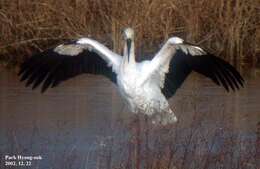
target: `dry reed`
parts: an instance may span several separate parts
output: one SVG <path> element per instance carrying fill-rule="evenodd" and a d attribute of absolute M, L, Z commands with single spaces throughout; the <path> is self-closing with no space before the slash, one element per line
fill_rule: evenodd
<path fill-rule="evenodd" d="M 136 30 L 137 44 L 140 53 L 148 52 L 157 50 L 156 46 L 172 35 L 180 36 L 189 41 L 200 45 L 206 48 L 210 51 L 221 56 L 239 68 L 256 66 L 257 60 L 257 51 L 259 54 L 259 45 L 257 42 L 259 23 L 259 17 L 257 13 L 259 5 L 257 0 L 210 0 L 200 0 L 196 1 L 188 0 L 127 0 L 125 1 L 115 0 L 34 0 L 0 0 L 0 60 L 13 64 L 19 63 L 34 52 L 43 50 L 65 40 L 85 36 L 92 37 L 106 43 L 110 47 L 115 51 L 120 52 L 121 46 L 121 29 L 127 26 L 131 26 Z"/>
<path fill-rule="evenodd" d="M 33 133 L 29 140 L 33 140 L 29 144 L 21 140 L 21 136 L 18 137 L 19 132 L 15 129 L 11 129 L 6 132 L 6 138 L 8 142 L 4 150 L 0 152 L 2 156 L 6 153 L 13 154 L 36 154 L 38 153 L 44 157 L 44 160 L 37 163 L 33 162 L 33 167 L 38 168 L 50 168 L 54 169 L 65 168 L 75 168 L 86 169 L 90 168 L 111 169 L 138 169 L 142 168 L 147 169 L 225 169 L 258 169 L 257 167 L 259 158 L 258 153 L 257 141 L 254 134 L 250 137 L 242 136 L 227 125 L 222 122 L 227 121 L 225 113 L 220 113 L 220 117 L 216 120 L 214 125 L 210 127 L 204 123 L 209 120 L 200 112 L 195 112 L 189 128 L 182 128 L 179 123 L 166 127 L 153 125 L 142 115 L 137 118 L 128 126 L 120 125 L 113 131 L 115 136 L 97 138 L 96 142 L 90 144 L 84 143 L 79 144 L 76 139 L 71 138 L 71 133 L 65 130 L 58 130 L 57 135 L 54 140 L 46 137 L 40 131 Z M 120 139 L 120 129 L 123 129 L 127 127 L 126 131 L 130 133 L 130 137 L 123 137 L 126 139 Z M 0 161 L 4 165 L 3 157 Z M 56 147 L 64 147 L 61 150 Z M 65 129 L 65 126 L 60 127 Z"/>

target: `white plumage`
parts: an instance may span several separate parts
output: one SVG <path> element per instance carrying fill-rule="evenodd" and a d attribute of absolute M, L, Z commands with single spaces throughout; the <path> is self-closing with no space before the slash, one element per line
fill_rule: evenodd
<path fill-rule="evenodd" d="M 171 109 L 167 99 L 174 95 L 176 91 L 181 85 L 186 78 L 193 70 L 204 75 L 212 80 L 218 85 L 222 85 L 228 92 L 230 88 L 233 90 L 239 89 L 243 85 L 244 81 L 240 74 L 227 62 L 208 53 L 199 47 L 191 44 L 185 44 L 183 39 L 176 37 L 171 37 L 151 60 L 145 60 L 141 62 L 135 62 L 134 29 L 128 28 L 124 30 L 123 36 L 125 42 L 123 56 L 116 54 L 100 43 L 92 39 L 84 38 L 64 44 L 35 55 L 23 63 L 20 71 L 21 81 L 27 80 L 26 86 L 32 85 L 33 89 L 42 83 L 42 93 L 48 88 L 57 86 L 61 82 L 67 79 L 82 73 L 100 74 L 104 75 L 117 85 L 120 93 L 126 102 L 129 108 L 133 112 L 141 112 L 153 117 L 155 121 L 164 124 L 176 122 L 177 118 Z"/>

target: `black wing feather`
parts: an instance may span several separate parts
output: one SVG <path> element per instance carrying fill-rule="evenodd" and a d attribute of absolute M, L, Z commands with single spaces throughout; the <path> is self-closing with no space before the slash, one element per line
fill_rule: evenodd
<path fill-rule="evenodd" d="M 18 74 L 21 81 L 26 81 L 26 87 L 31 85 L 33 89 L 37 88 L 40 84 L 43 84 L 41 90 L 42 92 L 46 91 L 50 87 L 55 87 L 63 81 L 76 76 L 83 73 L 98 74 L 103 75 L 109 78 L 112 82 L 116 83 L 116 74 L 112 71 L 112 67 L 108 67 L 106 61 L 101 58 L 98 54 L 93 51 L 84 50 L 84 51 L 75 56 L 66 55 L 62 55 L 54 51 L 54 49 L 50 49 L 35 55 L 25 61 L 21 66 L 20 70 Z"/>
<path fill-rule="evenodd" d="M 179 51 L 178 50 L 176 54 L 171 61 L 169 66 L 169 70 L 165 78 L 164 88 L 162 89 L 162 93 L 164 94 L 166 98 L 169 98 L 174 95 L 176 91 L 182 84 L 189 74 L 191 73 L 192 69 L 188 63 L 189 59 L 190 56 L 187 55 L 183 52 Z"/>
<path fill-rule="evenodd" d="M 169 98 L 175 94 L 177 90 L 182 84 L 189 74 L 193 71 L 195 71 L 209 78 L 216 84 L 224 87 L 229 92 L 230 88 L 234 91 L 240 89 L 244 85 L 244 80 L 238 71 L 231 65 L 227 62 L 211 54 L 198 55 L 194 56 L 185 53 L 180 49 L 176 51 L 175 57 L 173 56 L 169 66 L 169 72 L 166 74 L 164 87 L 162 91 L 166 98 Z"/>

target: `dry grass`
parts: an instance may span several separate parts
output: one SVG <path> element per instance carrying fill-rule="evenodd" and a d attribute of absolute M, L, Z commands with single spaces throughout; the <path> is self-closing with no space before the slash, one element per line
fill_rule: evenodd
<path fill-rule="evenodd" d="M 241 135 L 224 123 L 229 122 L 223 112 L 220 118 L 215 121 L 214 127 L 205 124 L 207 121 L 199 111 L 193 116 L 193 120 L 189 128 L 183 128 L 177 124 L 166 127 L 151 125 L 144 116 L 140 116 L 127 126 L 121 124 L 114 129 L 113 136 L 109 136 L 101 138 L 97 138 L 96 142 L 90 144 L 84 143 L 79 144 L 76 137 L 73 140 L 71 133 L 64 130 L 58 130 L 57 135 L 53 140 L 46 136 L 35 126 L 32 132 L 31 137 L 29 142 L 25 142 L 16 129 L 11 129 L 6 132 L 6 137 L 7 143 L 2 153 L 0 150 L 0 155 L 11 154 L 38 154 L 43 156 L 44 160 L 37 162 L 33 161 L 32 167 L 39 168 L 47 168 L 58 169 L 63 168 L 67 169 L 71 168 L 86 169 L 90 168 L 105 169 L 200 169 L 258 169 L 257 167 L 259 158 L 257 144 L 260 141 L 255 139 L 256 135 L 252 133 L 251 138 L 245 135 Z M 130 133 L 129 136 L 123 136 L 120 130 L 125 130 L 124 134 Z M 4 164 L 3 157 L 0 163 Z M 64 125 L 60 128 L 66 128 Z"/>
<path fill-rule="evenodd" d="M 172 35 L 178 35 L 191 42 L 199 44 L 216 54 L 221 56 L 239 68 L 256 66 L 256 56 L 259 51 L 259 45 L 257 42 L 259 23 L 260 18 L 257 14 L 259 5 L 257 0 L 210 0 L 200 0 L 196 1 L 188 0 L 128 0 L 124 1 L 116 0 L 35 0 L 0 0 L 0 35 L 1 39 L 0 44 L 0 58 L 8 63 L 19 63 L 33 52 L 45 49 L 67 39 L 71 39 L 83 36 L 89 36 L 102 41 L 115 50 L 119 52 L 121 48 L 121 29 L 127 26 L 135 28 L 137 35 L 137 43 L 139 50 L 149 52 L 152 47 L 152 51 L 157 49 L 157 45 Z"/>

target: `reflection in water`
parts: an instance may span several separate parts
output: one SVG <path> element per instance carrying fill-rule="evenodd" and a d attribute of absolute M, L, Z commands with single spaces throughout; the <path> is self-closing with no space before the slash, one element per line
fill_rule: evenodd
<path fill-rule="evenodd" d="M 13 154 L 42 155 L 44 159 L 36 164 L 32 164 L 41 168 L 119 168 L 170 168 L 174 166 L 178 168 L 215 168 L 219 167 L 226 168 L 238 167 L 247 168 L 256 168 L 257 153 L 255 148 L 257 144 L 256 137 L 257 124 L 260 120 L 260 107 L 259 103 L 260 95 L 260 78 L 249 80 L 245 88 L 237 93 L 226 93 L 223 89 L 216 86 L 208 80 L 194 76 L 188 79 L 183 86 L 170 101 L 173 109 L 179 118 L 179 122 L 171 126 L 155 126 L 150 123 L 149 118 L 142 115 L 137 116 L 128 112 L 117 92 L 115 87 L 106 78 L 83 75 L 63 83 L 57 88 L 51 89 L 44 94 L 39 91 L 32 91 L 19 82 L 14 72 L 0 72 L 0 155 Z"/>

